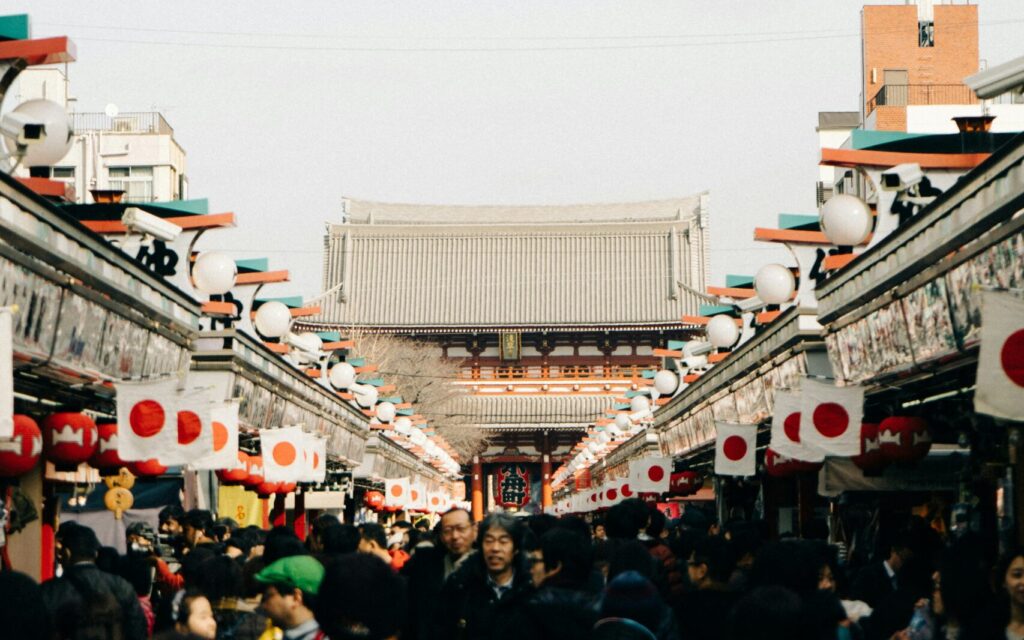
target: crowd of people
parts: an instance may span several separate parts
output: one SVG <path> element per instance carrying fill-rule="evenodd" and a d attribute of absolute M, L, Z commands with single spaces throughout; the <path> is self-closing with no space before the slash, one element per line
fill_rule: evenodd
<path fill-rule="evenodd" d="M 389 526 L 370 522 L 355 527 L 327 514 L 316 519 L 305 542 L 289 528 L 240 527 L 229 520 L 215 520 L 209 511 L 168 508 L 161 513 L 161 537 L 141 522 L 128 527 L 126 555 L 102 546 L 91 528 L 68 521 L 56 532 L 59 576 L 40 584 L 16 571 L 0 572 L 0 619 L 6 627 L 1 637 L 17 640 L 143 640 L 150 638 L 221 640 L 490 639 L 565 640 L 580 639 L 785 640 L 1024 640 L 1024 550 L 1013 550 L 996 562 L 970 531 L 944 537 L 921 520 L 910 517 L 880 536 L 875 549 L 858 567 L 825 539 L 768 539 L 764 523 L 741 521 L 718 524 L 695 508 L 673 521 L 638 500 L 626 500 L 589 523 L 578 517 L 492 513 L 477 524 L 462 508 L 444 513 L 432 528 L 425 519 L 410 524 L 401 513 Z"/>

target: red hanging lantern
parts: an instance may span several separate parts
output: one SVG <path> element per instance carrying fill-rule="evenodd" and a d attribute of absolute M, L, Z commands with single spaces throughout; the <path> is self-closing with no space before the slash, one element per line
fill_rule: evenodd
<path fill-rule="evenodd" d="M 250 488 L 255 488 L 264 482 L 263 461 L 262 456 L 249 455 L 246 461 L 246 469 L 247 477 L 242 482 L 243 485 Z"/>
<path fill-rule="evenodd" d="M 264 481 L 255 486 L 253 489 L 259 498 L 267 498 L 278 492 L 281 483 Z"/>
<path fill-rule="evenodd" d="M 294 492 L 297 488 L 297 483 L 293 482 L 282 482 L 278 484 L 275 493 L 285 495 Z"/>
<path fill-rule="evenodd" d="M 372 509 L 377 510 L 381 509 L 384 504 L 384 496 L 382 492 L 378 491 L 367 491 L 364 495 L 363 501 L 366 506 Z"/>
<path fill-rule="evenodd" d="M 65 471 L 74 470 L 80 464 L 89 460 L 97 449 L 98 434 L 95 422 L 86 414 L 71 412 L 58 412 L 45 417 L 42 426 L 45 456 L 53 463 L 58 470 Z"/>
<path fill-rule="evenodd" d="M 129 465 L 119 457 L 118 450 L 117 423 L 104 423 L 97 426 L 97 445 L 95 451 L 88 461 L 91 466 L 101 471 L 114 470 Z"/>
<path fill-rule="evenodd" d="M 879 423 L 863 423 L 861 427 L 861 455 L 851 457 L 853 463 L 866 473 L 871 474 L 878 474 L 888 465 L 889 461 L 881 449 L 879 439 Z"/>
<path fill-rule="evenodd" d="M 923 418 L 916 417 L 895 416 L 884 419 L 879 425 L 879 440 L 881 452 L 888 460 L 907 463 L 919 461 L 927 455 L 931 446 L 931 439 L 928 432 L 927 423 Z"/>
<path fill-rule="evenodd" d="M 228 485 L 233 485 L 242 484 L 248 477 L 247 466 L 248 454 L 243 451 L 238 451 L 237 456 L 239 463 L 238 467 L 231 469 L 220 469 L 215 472 L 221 484 Z"/>
<path fill-rule="evenodd" d="M 692 471 L 682 471 L 670 475 L 670 486 L 669 493 L 673 495 L 682 496 L 694 495 L 702 487 L 702 479 L 699 473 Z"/>
<path fill-rule="evenodd" d="M 14 424 L 12 437 L 0 440 L 0 477 L 15 477 L 20 476 L 32 470 L 38 462 L 43 448 L 42 433 L 34 420 L 24 415 L 13 415 Z"/>
<path fill-rule="evenodd" d="M 773 477 L 787 477 L 802 473 L 817 472 L 823 466 L 823 462 L 812 462 L 797 460 L 784 456 L 769 448 L 765 454 L 765 469 L 768 474 Z"/>
<path fill-rule="evenodd" d="M 141 477 L 156 477 L 167 473 L 168 467 L 161 464 L 156 458 L 147 460 L 131 462 L 128 469 L 136 476 Z"/>

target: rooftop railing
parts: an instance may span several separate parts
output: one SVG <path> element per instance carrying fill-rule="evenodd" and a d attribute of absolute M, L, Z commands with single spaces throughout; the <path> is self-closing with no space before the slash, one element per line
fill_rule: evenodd
<path fill-rule="evenodd" d="M 977 104 L 979 101 L 971 89 L 964 84 L 890 84 L 883 86 L 867 104 L 866 112 L 871 113 L 879 106 L 937 105 L 948 104 Z"/>
<path fill-rule="evenodd" d="M 73 129 L 77 134 L 89 131 L 97 131 L 121 133 L 149 133 L 173 135 L 173 129 L 159 112 L 129 112 L 114 116 L 110 116 L 104 113 L 72 113 Z"/>

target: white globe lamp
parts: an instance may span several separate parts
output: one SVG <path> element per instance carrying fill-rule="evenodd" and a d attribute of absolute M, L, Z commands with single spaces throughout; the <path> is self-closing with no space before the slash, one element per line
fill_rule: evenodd
<path fill-rule="evenodd" d="M 355 397 L 356 402 L 360 407 L 368 409 L 376 404 L 379 397 L 376 387 L 371 385 L 353 384 L 351 390 Z"/>
<path fill-rule="evenodd" d="M 796 282 L 792 270 L 780 264 L 768 264 L 761 267 L 755 276 L 754 287 L 758 297 L 767 304 L 779 305 L 789 302 L 795 290 Z"/>
<path fill-rule="evenodd" d="M 408 436 L 411 432 L 412 428 L 412 422 L 407 416 L 400 416 L 395 419 L 394 426 L 395 431 L 401 435 Z"/>
<path fill-rule="evenodd" d="M 629 414 L 625 412 L 619 412 L 615 417 L 614 422 L 615 426 L 623 432 L 627 432 L 632 428 L 632 423 Z"/>
<path fill-rule="evenodd" d="M 237 274 L 237 266 L 234 260 L 224 253 L 216 251 L 202 252 L 196 260 L 193 269 L 193 281 L 197 290 L 207 295 L 222 295 L 226 293 L 235 285 Z"/>
<path fill-rule="evenodd" d="M 14 162 L 18 162 L 19 155 L 21 167 L 52 166 L 60 162 L 70 150 L 73 142 L 70 118 L 63 106 L 53 101 L 42 99 L 25 101 L 12 111 L 13 119 L 26 121 L 32 124 L 16 127 L 16 132 L 5 129 L 3 135 L 5 145 L 9 154 L 15 157 Z M 43 123 L 43 132 L 31 125 Z"/>
<path fill-rule="evenodd" d="M 292 319 L 290 310 L 284 303 L 277 301 L 269 301 L 260 305 L 256 312 L 255 321 L 255 329 L 263 336 L 269 338 L 280 338 L 286 335 L 291 327 Z"/>
<path fill-rule="evenodd" d="M 662 369 L 655 374 L 654 381 L 654 387 L 660 395 L 670 395 L 677 390 L 679 379 L 675 372 L 667 369 Z"/>
<path fill-rule="evenodd" d="M 422 447 L 428 441 L 427 436 L 423 432 L 423 431 L 417 428 L 414 428 L 409 436 L 411 441 L 416 445 Z"/>
<path fill-rule="evenodd" d="M 706 335 L 711 345 L 717 348 L 728 348 L 733 346 L 739 338 L 739 329 L 736 325 L 734 319 L 730 316 L 722 314 L 711 317 L 706 327 Z"/>
<path fill-rule="evenodd" d="M 587 448 L 590 452 L 595 454 L 601 450 L 602 446 L 599 442 L 595 441 L 588 442 Z"/>
<path fill-rule="evenodd" d="M 331 385 L 337 390 L 347 390 L 355 383 L 356 373 L 355 368 L 350 364 L 346 362 L 341 362 L 336 364 L 330 369 L 329 378 Z"/>
<path fill-rule="evenodd" d="M 868 205 L 862 200 L 850 194 L 837 194 L 828 200 L 820 209 L 819 222 L 822 230 L 830 242 L 839 246 L 853 246 L 861 244 L 868 238 L 872 228 L 872 217 Z"/>
<path fill-rule="evenodd" d="M 376 408 L 376 417 L 383 422 L 388 423 L 392 422 L 395 419 L 397 411 L 395 405 L 390 402 L 386 401 L 378 404 Z"/>
<path fill-rule="evenodd" d="M 630 408 L 633 413 L 643 413 L 650 410 L 650 402 L 647 396 L 639 395 L 632 398 L 630 402 Z"/>

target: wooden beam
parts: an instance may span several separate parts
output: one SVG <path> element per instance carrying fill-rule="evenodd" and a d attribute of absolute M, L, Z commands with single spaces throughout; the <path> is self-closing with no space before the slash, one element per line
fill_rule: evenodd
<path fill-rule="evenodd" d="M 820 165 L 837 167 L 854 168 L 863 166 L 890 167 L 905 163 L 917 163 L 924 169 L 954 169 L 969 170 L 977 166 L 992 154 L 986 153 L 973 153 L 951 154 L 879 151 L 870 149 L 836 149 L 822 148 Z"/>
<path fill-rule="evenodd" d="M 710 320 L 710 317 L 704 316 L 683 315 L 682 318 L 682 322 L 690 324 L 703 325 L 707 325 Z M 738 318 L 734 318 L 735 325 L 742 327 L 742 320 Z"/>
<path fill-rule="evenodd" d="M 235 224 L 234 212 L 225 213 L 182 216 L 163 218 L 167 221 L 179 226 L 184 230 L 194 230 L 231 227 Z M 102 234 L 123 234 L 128 232 L 127 227 L 119 220 L 82 220 L 82 224 L 94 232 Z"/>
<path fill-rule="evenodd" d="M 658 348 L 654 348 L 652 351 L 652 355 L 659 357 L 676 358 L 680 358 L 683 356 L 683 352 L 679 350 L 674 350 Z"/>
<path fill-rule="evenodd" d="M 201 313 L 208 316 L 229 317 L 234 317 L 236 313 L 236 308 L 234 304 L 230 302 L 212 301 L 206 301 L 201 303 Z"/>
<path fill-rule="evenodd" d="M 341 350 L 346 349 L 350 349 L 354 348 L 354 340 L 345 340 L 341 341 L 328 342 L 323 344 L 323 350 L 328 351 Z"/>
<path fill-rule="evenodd" d="M 710 295 L 717 296 L 730 297 L 736 299 L 743 299 L 750 298 L 756 295 L 755 289 L 751 288 L 723 287 L 707 286 L 707 293 Z"/>
<path fill-rule="evenodd" d="M 822 262 L 822 268 L 827 271 L 831 271 L 841 269 L 857 258 L 859 254 L 853 253 L 845 253 L 847 254 L 827 255 Z"/>
<path fill-rule="evenodd" d="M 264 345 L 272 351 L 276 353 L 283 354 L 287 354 L 290 350 L 287 344 L 279 343 L 264 342 Z"/>
<path fill-rule="evenodd" d="M 290 282 L 290 275 L 288 270 L 276 270 L 278 271 L 255 272 L 239 273 L 236 277 L 236 285 L 245 285 Z"/>
<path fill-rule="evenodd" d="M 757 314 L 756 319 L 759 324 L 767 324 L 771 322 L 781 314 L 781 311 L 765 311 Z"/>
<path fill-rule="evenodd" d="M 38 39 L 0 41 L 0 60 L 17 59 L 24 59 L 28 66 L 62 63 L 75 61 L 76 52 L 74 43 L 66 36 Z"/>

